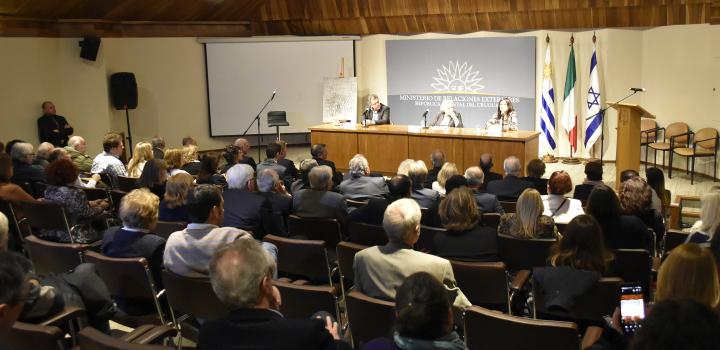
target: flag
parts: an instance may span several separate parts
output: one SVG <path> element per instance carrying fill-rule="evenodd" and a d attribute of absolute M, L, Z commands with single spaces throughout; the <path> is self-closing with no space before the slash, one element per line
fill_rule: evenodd
<path fill-rule="evenodd" d="M 568 62 L 564 92 L 563 110 L 561 120 L 563 127 L 568 134 L 571 147 L 571 158 L 577 149 L 577 118 L 575 110 L 575 89 L 576 75 L 573 40 L 571 36 L 571 49 Z"/>
<path fill-rule="evenodd" d="M 599 114 L 601 107 L 601 96 L 598 78 L 597 56 L 596 53 L 595 43 L 593 43 L 593 53 L 590 62 L 590 86 L 587 95 L 587 117 L 590 118 L 587 122 L 584 141 L 585 149 L 589 150 L 601 135 L 602 131 L 602 123 L 603 117 L 602 113 Z"/>
<path fill-rule="evenodd" d="M 540 129 L 544 136 L 542 139 L 548 153 L 553 154 L 556 147 L 556 143 L 554 138 L 555 132 L 555 107 L 554 92 L 552 78 L 551 54 L 549 42 L 548 43 L 546 51 L 544 68 L 543 73 L 542 93 L 540 117 Z"/>

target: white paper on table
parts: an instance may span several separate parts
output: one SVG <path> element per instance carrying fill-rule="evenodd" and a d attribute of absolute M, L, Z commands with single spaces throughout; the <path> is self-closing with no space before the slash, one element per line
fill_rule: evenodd
<path fill-rule="evenodd" d="M 501 136 L 502 134 L 502 125 L 489 125 L 487 129 L 487 135 L 494 136 Z"/>

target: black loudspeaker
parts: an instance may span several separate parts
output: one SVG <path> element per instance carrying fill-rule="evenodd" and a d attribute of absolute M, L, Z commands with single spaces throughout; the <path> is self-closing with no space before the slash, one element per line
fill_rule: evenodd
<path fill-rule="evenodd" d="M 80 57 L 87 60 L 95 61 L 100 47 L 101 39 L 97 37 L 85 37 L 78 43 L 81 48 Z"/>
<path fill-rule="evenodd" d="M 110 91 L 112 103 L 115 109 L 122 110 L 126 108 L 129 109 L 133 109 L 137 108 L 138 99 L 136 78 L 133 73 L 127 72 L 119 72 L 111 75 L 110 80 Z"/>

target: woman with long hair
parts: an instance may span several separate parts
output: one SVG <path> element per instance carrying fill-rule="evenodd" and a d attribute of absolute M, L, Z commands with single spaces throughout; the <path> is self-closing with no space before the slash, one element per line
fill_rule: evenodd
<path fill-rule="evenodd" d="M 543 215 L 544 207 L 541 195 L 536 189 L 526 189 L 520 196 L 516 204 L 516 213 L 506 213 L 501 216 L 498 228 L 498 234 L 506 235 L 526 239 L 549 238 L 555 238 L 559 235 L 553 218 L 545 215 Z"/>
<path fill-rule="evenodd" d="M 604 274 L 608 272 L 612 261 L 614 260 L 613 254 L 605 247 L 601 228 L 597 221 L 590 215 L 579 215 L 572 220 L 567 226 L 563 235 L 550 249 L 549 260 L 550 265 L 554 267 L 566 266 L 576 270 L 592 271 Z"/>
<path fill-rule="evenodd" d="M 711 251 L 693 243 L 687 243 L 676 247 L 662 264 L 658 272 L 657 287 L 655 294 L 655 301 L 659 302 L 668 299 L 690 299 L 696 301 L 716 310 L 720 304 L 720 282 L 718 278 L 717 264 Z"/>
<path fill-rule="evenodd" d="M 456 164 L 449 162 L 445 162 L 438 173 L 437 177 L 437 181 L 434 181 L 431 186 L 433 190 L 438 191 L 443 197 L 446 193 L 445 184 L 448 179 L 453 176 L 458 174 L 458 170 Z"/>
<path fill-rule="evenodd" d="M 651 204 L 652 198 L 652 190 L 645 180 L 638 176 L 636 176 L 621 183 L 618 195 L 622 211 L 624 215 L 633 215 L 641 219 L 647 227 L 652 228 L 655 233 L 657 242 L 661 241 L 665 233 L 665 226 L 663 218 L 661 214 L 652 208 Z"/>
<path fill-rule="evenodd" d="M 665 181 L 664 174 L 661 169 L 654 167 L 646 169 L 647 184 L 653 189 L 652 207 L 659 212 L 665 217 L 666 215 L 666 208 L 668 208 L 670 203 L 670 192 L 665 187 Z"/>
<path fill-rule="evenodd" d="M 586 213 L 596 219 L 600 224 L 603 230 L 604 242 L 609 249 L 647 249 L 651 248 L 652 237 L 648 233 L 647 226 L 637 217 L 630 215 L 621 215 L 621 209 L 619 200 L 613 189 L 605 185 L 596 185 L 589 195 Z"/>
<path fill-rule="evenodd" d="M 720 228 L 720 190 L 715 189 L 701 196 L 700 220 L 695 223 L 692 228 L 692 233 L 688 236 L 687 243 L 698 243 L 707 246 Z"/>
<path fill-rule="evenodd" d="M 128 163 L 128 177 L 139 178 L 142 172 L 144 166 L 148 160 L 154 159 L 152 148 L 152 144 L 145 142 L 138 142 L 134 149 L 133 156 Z"/>
<path fill-rule="evenodd" d="M 159 204 L 159 220 L 163 221 L 182 222 L 190 222 L 187 210 L 185 206 L 188 192 L 193 188 L 193 178 L 191 175 L 183 173 L 179 173 L 172 176 L 166 181 L 164 197 Z"/>
<path fill-rule="evenodd" d="M 168 177 L 167 167 L 168 167 L 164 160 L 154 159 L 147 162 L 140 177 L 136 183 L 136 188 L 146 188 L 156 195 L 160 198 L 164 198 L 165 188 L 165 183 Z"/>
<path fill-rule="evenodd" d="M 510 99 L 506 97 L 502 97 L 498 102 L 497 110 L 486 123 L 486 128 L 489 129 L 494 125 L 502 125 L 502 131 L 518 131 L 518 121 L 517 114 L 514 108 Z"/>
<path fill-rule="evenodd" d="M 442 257 L 467 261 L 498 261 L 498 249 L 495 229 L 488 226 L 481 225 L 481 217 L 476 204 L 474 195 L 468 187 L 464 186 L 452 190 L 440 204 L 438 212 L 443 226 L 447 232 L 436 234 L 434 238 L 435 254 Z"/>
<path fill-rule="evenodd" d="M 184 160 L 183 153 L 183 149 L 172 148 L 174 149 L 169 149 L 165 151 L 164 160 L 167 165 L 168 173 L 170 176 L 174 175 L 178 173 L 189 173 L 181 168 L 185 165 Z"/>

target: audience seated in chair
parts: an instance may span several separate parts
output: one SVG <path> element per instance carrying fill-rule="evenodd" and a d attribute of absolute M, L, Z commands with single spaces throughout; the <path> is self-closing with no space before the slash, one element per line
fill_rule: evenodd
<path fill-rule="evenodd" d="M 33 164 L 35 157 L 33 146 L 29 143 L 24 142 L 20 142 L 14 144 L 10 154 L 12 158 L 13 168 L 12 182 L 19 184 L 25 182 L 29 183 L 38 182 L 45 182 L 44 169 L 42 166 Z"/>
<path fill-rule="evenodd" d="M 165 151 L 164 160 L 167 165 L 169 175 L 172 176 L 178 173 L 185 173 L 190 174 L 181 168 L 186 164 L 185 159 L 183 155 L 183 150 L 178 148 L 172 148 Z"/>
<path fill-rule="evenodd" d="M 81 177 L 83 176 L 81 172 L 76 181 L 74 186 L 80 188 L 96 188 L 97 183 L 101 181 L 100 175 L 96 174 L 92 174 L 87 180 L 87 182 L 84 182 Z M 48 162 L 52 163 L 58 160 L 63 159 L 71 160 L 72 161 L 68 152 L 65 148 L 61 148 L 57 147 L 50 154 L 48 158 Z"/>
<path fill-rule="evenodd" d="M 604 241 L 607 248 L 612 249 L 650 249 L 652 238 L 649 233 L 645 224 L 637 217 L 630 215 L 621 215 L 621 210 L 619 201 L 613 189 L 605 185 L 597 185 L 592 191 L 588 199 L 587 210 L 587 214 L 593 216 L 600 224 L 603 231 Z"/>
<path fill-rule="evenodd" d="M 253 169 L 253 171 L 256 171 L 257 167 L 256 161 L 252 157 L 248 155 L 251 149 L 250 142 L 243 138 L 239 138 L 234 141 L 233 145 L 237 147 L 239 154 L 237 164 L 245 164 L 250 165 Z"/>
<path fill-rule="evenodd" d="M 45 169 L 49 163 L 48 159 L 50 154 L 53 150 L 55 148 L 52 143 L 47 142 L 43 142 L 38 145 L 36 152 L 35 157 L 32 164 L 34 165 L 38 165 Z"/>
<path fill-rule="evenodd" d="M 423 187 L 422 185 L 426 180 L 428 172 L 426 165 L 422 160 L 417 160 L 410 166 L 409 175 L 413 185 L 413 189 L 411 197 L 416 201 L 421 208 L 425 208 L 436 211 L 440 201 L 440 195 L 437 191 Z"/>
<path fill-rule="evenodd" d="M 0 311 L 0 347 L 6 349 L 4 345 L 5 344 L 11 328 L 22 312 L 29 295 L 31 287 L 26 274 L 16 262 L 13 252 L 0 251 Z"/>
<path fill-rule="evenodd" d="M 670 204 L 670 191 L 665 188 L 665 181 L 664 174 L 661 169 L 654 167 L 646 168 L 646 176 L 648 185 L 653 189 L 652 207 L 664 217 L 666 217 L 667 213 L 666 211 Z"/>
<path fill-rule="evenodd" d="M 272 277 L 275 264 L 258 242 L 251 240 L 239 240 L 232 243 L 221 246 L 214 255 L 210 263 L 210 277 L 213 289 L 218 297 L 231 311 L 229 315 L 219 319 L 205 322 L 200 331 L 198 348 L 207 349 L 351 349 L 350 345 L 340 340 L 338 324 L 331 318 L 287 319 L 279 312 L 281 305 L 281 296 L 279 290 L 272 284 Z"/>
<path fill-rule="evenodd" d="M 217 174 L 218 168 L 218 161 L 217 157 L 212 156 L 208 155 L 203 155 L 200 159 L 200 168 L 197 174 L 196 184 L 207 184 L 214 185 L 227 189 L 227 182 L 225 177 L 221 174 Z"/>
<path fill-rule="evenodd" d="M 720 228 L 720 189 L 716 188 L 702 195 L 701 197 L 700 220 L 695 223 L 691 229 L 692 233 L 688 237 L 687 242 L 700 244 L 704 246 L 709 246 L 711 241 Z"/>
<path fill-rule="evenodd" d="M 652 228 L 658 238 L 664 236 L 665 230 L 664 221 L 660 213 L 653 209 L 651 205 L 652 197 L 652 190 L 645 180 L 637 176 L 621 183 L 618 195 L 622 210 L 625 215 L 633 215 L 641 219 L 647 227 Z"/>
<path fill-rule="evenodd" d="M 225 174 L 231 167 L 239 163 L 241 155 L 240 148 L 232 144 L 225 147 L 224 151 L 222 152 L 222 156 L 225 160 L 225 163 L 220 170 L 220 174 Z"/>
<path fill-rule="evenodd" d="M 121 135 L 114 133 L 106 133 L 103 138 L 103 152 L 99 154 L 93 159 L 93 163 L 91 168 L 91 172 L 96 174 L 103 173 L 107 174 L 114 178 L 118 176 L 127 176 L 127 171 L 125 166 L 119 158 L 122 154 L 124 149 L 123 139 Z"/>
<path fill-rule="evenodd" d="M 369 176 L 370 172 L 369 164 L 367 160 L 363 155 L 357 154 L 349 161 L 349 178 L 342 181 L 338 187 L 339 192 L 347 199 L 358 200 L 364 200 L 370 198 L 379 198 L 387 195 L 388 191 L 387 185 L 383 177 L 377 177 Z"/>
<path fill-rule="evenodd" d="M 459 289 L 455 280 L 450 261 L 439 257 L 412 250 L 420 235 L 420 221 L 421 215 L 420 208 L 416 202 L 408 198 L 402 198 L 389 205 L 384 215 L 383 226 L 389 241 L 388 245 L 366 248 L 355 255 L 353 269 L 355 278 L 354 289 L 371 297 L 390 301 L 395 299 L 397 289 L 405 280 L 409 276 L 417 272 L 427 272 L 442 282 L 450 294 L 454 307 L 463 308 L 470 306 L 470 302 Z"/>
<path fill-rule="evenodd" d="M 524 190 L 528 188 L 533 188 L 533 183 L 519 179 L 519 177 L 521 170 L 521 164 L 519 159 L 513 155 L 505 159 L 503 166 L 506 176 L 501 180 L 496 180 L 488 183 L 487 188 L 488 192 L 496 195 L 499 200 L 512 201 L 516 201 L 517 199 Z"/>
<path fill-rule="evenodd" d="M 520 179 L 533 183 L 533 187 L 542 195 L 547 195 L 547 187 L 548 179 L 541 178 L 545 172 L 546 168 L 545 163 L 540 159 L 534 158 L 528 162 L 526 168 L 526 172 L 527 176 Z"/>
<path fill-rule="evenodd" d="M 11 179 L 13 175 L 13 165 L 10 156 L 4 153 L 0 153 L 0 199 L 10 202 L 17 210 L 21 202 L 34 202 L 38 201 L 16 184 L 12 183 Z M 22 215 L 18 215 L 18 219 L 22 217 Z"/>
<path fill-rule="evenodd" d="M 238 164 L 229 169 L 226 174 L 228 185 L 228 189 L 223 192 L 225 216 L 224 217 L 223 226 L 228 226 L 250 231 L 254 233 L 261 233 L 262 227 L 261 209 L 264 201 L 264 198 L 254 191 L 255 187 L 254 172 L 252 168 L 246 164 Z"/>
<path fill-rule="evenodd" d="M 576 216 L 584 213 L 581 200 L 564 197 L 573 189 L 571 178 L 567 172 L 561 170 L 552 173 L 548 182 L 548 195 L 542 196 L 544 208 L 545 209 L 543 214 L 552 217 L 557 224 L 566 224 Z"/>
<path fill-rule="evenodd" d="M 291 185 L 290 192 L 294 194 L 296 192 L 302 189 L 310 189 L 309 177 L 310 170 L 318 165 L 317 161 L 313 159 L 304 159 L 300 164 L 300 174 L 298 179 L 294 181 Z"/>
<path fill-rule="evenodd" d="M 539 192 L 532 188 L 527 188 L 520 196 L 517 201 L 515 213 L 506 213 L 501 216 L 498 228 L 498 234 L 524 239 L 555 238 L 559 235 L 553 218 L 543 214 L 544 208 L 542 198 Z"/>
<path fill-rule="evenodd" d="M 191 175 L 196 176 L 198 175 L 201 169 L 202 165 L 199 160 L 198 149 L 196 145 L 187 145 L 182 148 L 183 165 L 181 169 L 187 172 Z"/>
<path fill-rule="evenodd" d="M 590 161 L 585 164 L 584 172 L 586 176 L 582 184 L 576 185 L 574 189 L 573 198 L 582 201 L 587 201 L 591 191 L 595 186 L 600 185 L 604 185 L 602 180 L 603 172 L 603 168 L 601 163 L 597 161 Z"/>
<path fill-rule="evenodd" d="M 179 173 L 169 178 L 165 185 L 165 191 L 163 199 L 159 204 L 159 220 L 169 222 L 188 222 L 190 221 L 186 205 L 187 196 L 193 185 L 193 178 L 191 175 L 183 173 Z"/>
<path fill-rule="evenodd" d="M 152 146 L 153 156 L 154 159 L 164 159 L 164 151 L 166 144 L 164 138 L 163 138 L 159 136 L 155 136 L 151 138 L 150 142 Z"/>
<path fill-rule="evenodd" d="M 158 214 L 159 198 L 146 189 L 137 189 L 130 192 L 122 198 L 119 211 L 119 217 L 122 222 L 122 227 L 111 227 L 103 235 L 102 252 L 105 256 L 117 258 L 131 258 L 142 257 L 146 258 L 158 290 L 162 290 L 162 282 L 161 273 L 163 262 L 163 257 L 166 240 L 153 233 L 158 220 Z M 152 314 L 156 311 L 153 300 L 128 300 L 122 299 L 117 301 L 120 308 L 129 314 L 136 315 Z"/>
<path fill-rule="evenodd" d="M 439 213 L 445 232 L 434 234 L 435 255 L 445 258 L 463 261 L 488 262 L 499 261 L 497 242 L 497 233 L 494 227 L 482 225 L 481 217 L 475 204 L 475 199 L 471 190 L 465 186 L 453 189 L 440 204 Z M 459 179 L 464 177 L 458 175 Z"/>
<path fill-rule="evenodd" d="M 332 170 L 329 166 L 321 165 L 311 169 L 309 176 L 309 181 L 312 189 L 304 189 L 293 193 L 293 212 L 298 216 L 304 218 L 326 218 L 335 219 L 340 223 L 341 227 L 345 227 L 347 220 L 347 206 L 345 200 L 342 195 L 330 191 L 333 185 L 332 178 Z"/>
<path fill-rule="evenodd" d="M 284 176 L 285 178 L 289 178 L 293 180 L 298 179 L 298 170 L 295 164 L 292 160 L 286 158 L 287 156 L 287 142 L 283 140 L 276 140 L 277 144 L 280 145 L 280 150 L 277 155 L 277 160 L 278 164 L 284 166 L 286 169 Z"/>
<path fill-rule="evenodd" d="M 424 349 L 466 349 L 464 342 L 454 330 L 451 304 L 444 286 L 437 278 L 426 272 L 417 272 L 406 279 L 398 289 L 395 300 L 395 308 L 398 321 L 392 340 L 380 338 L 371 341 L 362 348 L 368 350 Z"/>
<path fill-rule="evenodd" d="M 437 181 L 432 182 L 431 188 L 436 191 L 442 196 L 445 196 L 446 192 L 445 184 L 449 178 L 453 176 L 458 175 L 458 170 L 456 164 L 450 162 L 446 162 L 441 169 L 437 174 Z"/>
<path fill-rule="evenodd" d="M 266 148 L 266 154 L 267 158 L 256 166 L 258 172 L 264 169 L 273 169 L 277 173 L 280 178 L 284 178 L 287 168 L 283 165 L 279 164 L 278 160 L 280 159 L 280 153 L 282 149 L 281 145 L 277 142 L 273 140 Z"/>
<path fill-rule="evenodd" d="M 630 348 L 636 350 L 667 349 L 720 349 L 720 322 L 716 311 L 696 302 L 689 300 L 669 300 L 655 304 L 652 309 L 642 323 L 642 326 L 633 337 Z"/>
<path fill-rule="evenodd" d="M 720 283 L 718 279 L 718 273 L 717 264 L 711 251 L 693 243 L 687 243 L 676 247 L 659 268 L 655 296 L 656 302 L 672 299 L 676 300 L 685 299 L 690 299 L 702 304 L 717 312 L 720 301 Z"/>
<path fill-rule="evenodd" d="M 432 184 L 437 181 L 439 172 L 443 166 L 446 162 L 446 158 L 444 152 L 438 149 L 436 149 L 431 153 L 430 158 L 431 163 L 433 167 L 428 170 L 428 174 L 423 187 L 428 188 L 432 188 Z"/>
<path fill-rule="evenodd" d="M 338 186 L 342 180 L 342 174 L 337 171 L 334 162 L 327 159 L 328 157 L 328 152 L 326 144 L 315 144 L 311 146 L 311 154 L 312 158 L 316 160 L 319 165 L 324 165 L 330 167 L 332 171 L 332 175 L 333 187 Z"/>
<path fill-rule="evenodd" d="M 349 222 L 360 222 L 373 225 L 382 225 L 384 213 L 389 204 L 401 198 L 410 198 L 412 187 L 412 183 L 409 177 L 404 175 L 396 175 L 390 179 L 388 184 L 389 194 L 387 199 L 383 198 L 370 198 L 367 204 L 350 212 L 348 219 Z"/>
<path fill-rule="evenodd" d="M 105 209 L 109 208 L 109 202 L 105 199 L 88 201 L 86 194 L 82 189 L 74 187 L 79 171 L 73 162 L 67 159 L 61 159 L 49 165 L 46 171 L 48 185 L 45 190 L 44 197 L 46 201 L 54 202 L 60 204 L 64 207 L 70 227 L 79 224 L 83 224 L 79 229 L 73 232 L 74 236 L 70 237 L 71 233 L 64 231 L 40 230 L 35 234 L 39 237 L 51 241 L 66 243 L 91 243 L 101 239 L 101 233 L 104 228 L 104 219 L 101 215 Z"/>
<path fill-rule="evenodd" d="M 480 167 L 474 166 L 469 168 L 465 171 L 464 175 L 467 180 L 468 186 L 472 191 L 477 205 L 481 212 L 486 213 L 493 213 L 504 214 L 505 212 L 501 204 L 495 195 L 487 192 L 481 188 L 484 181 L 484 172 Z"/>
<path fill-rule="evenodd" d="M 289 215 L 292 209 L 292 196 L 287 192 L 283 183 L 276 172 L 271 168 L 267 168 L 258 171 L 257 180 L 257 185 L 260 196 L 264 198 L 270 205 L 274 214 L 286 217 Z"/>
<path fill-rule="evenodd" d="M 154 159 L 152 151 L 152 144 L 145 142 L 138 142 L 135 146 L 132 158 L 128 161 L 127 170 L 128 177 L 139 178 L 142 173 L 143 168 L 148 160 Z"/>
<path fill-rule="evenodd" d="M 414 162 L 414 160 L 412 159 L 405 159 L 399 164 L 396 175 L 403 175 L 408 176 L 410 167 Z"/>
<path fill-rule="evenodd" d="M 502 179 L 502 175 L 498 173 L 492 172 L 493 163 L 493 159 L 491 154 L 487 153 L 483 153 L 480 158 L 478 166 L 481 168 L 484 174 L 484 181 L 482 185 L 481 189 L 487 189 L 488 183 L 493 181 Z"/>
<path fill-rule="evenodd" d="M 68 152 L 72 161 L 77 165 L 81 172 L 90 172 L 93 164 L 93 160 L 90 156 L 86 154 L 87 148 L 87 144 L 85 139 L 81 136 L 75 135 L 70 138 L 68 142 L 68 146 L 64 147 Z"/>
<path fill-rule="evenodd" d="M 136 189 L 145 188 L 149 190 L 160 198 L 164 198 L 166 187 L 167 177 L 168 179 L 167 165 L 163 159 L 153 159 L 145 163 L 143 171 L 140 177 L 135 184 Z"/>
<path fill-rule="evenodd" d="M 217 187 L 210 185 L 198 185 L 188 193 L 187 204 L 190 223 L 184 230 L 172 233 L 167 241 L 163 259 L 164 267 L 175 274 L 188 277 L 208 277 L 208 265 L 214 251 L 221 245 L 240 239 L 254 239 L 248 232 L 232 227 L 220 227 L 224 219 L 223 196 Z M 263 243 L 264 249 L 270 253 L 274 260 L 277 255 L 277 249 L 273 244 Z"/>

